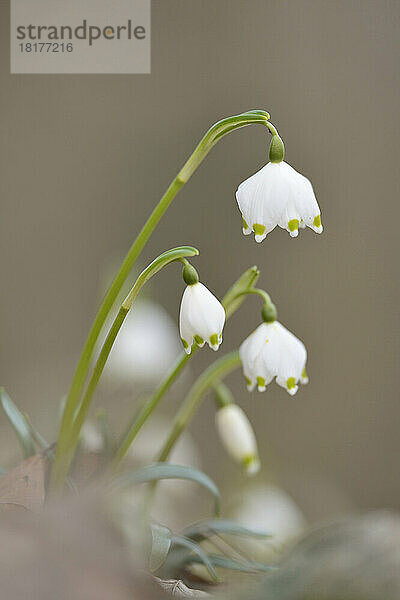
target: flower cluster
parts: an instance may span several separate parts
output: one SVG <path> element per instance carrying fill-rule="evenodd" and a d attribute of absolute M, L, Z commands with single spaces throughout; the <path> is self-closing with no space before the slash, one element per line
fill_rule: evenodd
<path fill-rule="evenodd" d="M 322 233 L 321 214 L 312 186 L 309 180 L 283 161 L 284 151 L 283 143 L 275 129 L 270 151 L 270 162 L 255 174 L 240 184 L 236 193 L 237 202 L 243 218 L 243 231 L 246 235 L 254 232 L 256 242 L 261 242 L 277 226 L 287 230 L 291 237 L 297 237 L 299 230 L 308 226 L 317 233 Z M 308 383 L 306 368 L 307 352 L 304 344 L 278 321 L 275 307 L 266 292 L 251 287 L 240 293 L 257 293 L 264 298 L 263 321 L 241 344 L 239 353 L 248 390 L 252 391 L 256 387 L 262 393 L 273 379 L 291 395 L 296 393 L 300 384 Z M 216 351 L 222 342 L 222 332 L 225 322 L 225 312 L 221 303 L 199 280 L 196 271 L 187 262 L 183 276 L 187 285 L 182 298 L 180 313 L 180 334 L 185 350 L 189 355 L 194 343 L 201 347 L 206 343 Z M 237 404 L 231 400 L 220 403 L 216 416 L 216 424 L 223 444 L 231 456 L 244 467 L 248 474 L 256 473 L 260 466 L 255 435 L 247 416 Z"/>

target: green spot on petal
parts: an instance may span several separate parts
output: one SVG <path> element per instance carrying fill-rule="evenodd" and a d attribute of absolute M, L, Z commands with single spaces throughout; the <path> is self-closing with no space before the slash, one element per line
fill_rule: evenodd
<path fill-rule="evenodd" d="M 254 224 L 253 225 L 253 230 L 255 234 L 256 235 L 263 235 L 266 229 L 266 227 L 265 226 L 261 224 L 256 223 Z"/>
<path fill-rule="evenodd" d="M 248 475 L 254 475 L 259 471 L 260 467 L 260 463 L 259 459 L 257 455 L 252 454 L 250 455 L 246 455 L 242 460 L 242 465 Z"/>
<path fill-rule="evenodd" d="M 289 221 L 288 224 L 289 231 L 293 232 L 294 231 L 298 230 L 299 226 L 299 220 L 297 219 L 293 219 Z"/>
<path fill-rule="evenodd" d="M 301 375 L 303 379 L 309 378 L 308 377 L 305 367 L 304 369 L 303 367 L 302 374 L 303 375 Z"/>
<path fill-rule="evenodd" d="M 294 377 L 289 377 L 291 378 L 288 378 L 286 383 L 287 387 L 288 390 L 292 389 L 296 387 L 296 381 Z"/>
<path fill-rule="evenodd" d="M 189 346 L 188 342 L 182 338 L 181 339 L 182 343 L 184 347 L 184 349 L 187 349 Z"/>
<path fill-rule="evenodd" d="M 242 219 L 243 223 L 243 227 L 244 229 L 248 229 L 249 227 L 247 223 L 243 217 Z"/>
<path fill-rule="evenodd" d="M 314 219 L 313 223 L 315 227 L 321 227 L 321 215 L 317 215 Z"/>
<path fill-rule="evenodd" d="M 218 346 L 218 334 L 214 333 L 216 334 L 212 334 L 209 339 L 212 346 Z"/>
<path fill-rule="evenodd" d="M 204 340 L 198 335 L 195 335 L 194 338 L 195 342 L 200 346 L 204 344 Z"/>
<path fill-rule="evenodd" d="M 257 386 L 260 387 L 265 387 L 265 378 L 259 376 L 258 378 L 257 376 Z"/>
<path fill-rule="evenodd" d="M 245 377 L 245 380 L 248 386 L 251 386 L 252 385 L 252 381 L 247 377 Z"/>

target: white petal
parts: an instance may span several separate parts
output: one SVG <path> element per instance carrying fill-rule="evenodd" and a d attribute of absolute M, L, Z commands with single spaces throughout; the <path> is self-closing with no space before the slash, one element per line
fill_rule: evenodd
<path fill-rule="evenodd" d="M 263 323 L 243 342 L 239 350 L 245 376 L 248 381 L 248 388 L 251 392 L 256 385 L 260 392 L 265 391 L 266 387 L 273 379 L 274 375 L 262 360 L 262 350 L 267 340 L 267 332 L 268 328 L 267 324 Z"/>

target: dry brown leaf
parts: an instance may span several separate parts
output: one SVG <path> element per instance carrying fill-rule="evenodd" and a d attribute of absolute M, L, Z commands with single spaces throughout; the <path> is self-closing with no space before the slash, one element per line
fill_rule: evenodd
<path fill-rule="evenodd" d="M 0 512 L 12 510 L 25 509 L 34 512 L 40 512 L 43 508 L 45 497 L 45 483 L 46 475 L 49 464 L 49 459 L 45 451 L 30 457 L 5 475 L 0 477 Z"/>

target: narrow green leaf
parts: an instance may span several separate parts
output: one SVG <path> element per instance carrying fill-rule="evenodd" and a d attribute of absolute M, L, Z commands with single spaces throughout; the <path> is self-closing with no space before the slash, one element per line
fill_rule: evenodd
<path fill-rule="evenodd" d="M 149 559 L 149 570 L 153 572 L 157 571 L 164 563 L 170 549 L 172 540 L 172 532 L 166 527 L 152 522 L 151 526 L 152 544 Z"/>
<path fill-rule="evenodd" d="M 142 468 L 124 472 L 115 478 L 111 485 L 113 487 L 123 487 L 135 484 L 145 483 L 163 479 L 181 479 L 193 481 L 197 483 L 209 491 L 215 497 L 215 512 L 219 515 L 220 505 L 220 494 L 218 489 L 214 482 L 206 475 L 200 471 L 191 467 L 161 462 L 148 465 Z"/>
<path fill-rule="evenodd" d="M 33 439 L 39 447 L 45 450 L 49 449 L 50 445 L 37 430 L 33 425 L 29 417 L 25 412 L 23 415 L 24 419 L 28 428 Z"/>
<path fill-rule="evenodd" d="M 30 428 L 29 428 L 23 415 L 12 401 L 3 388 L 0 388 L 0 398 L 2 406 L 17 436 L 22 448 L 24 459 L 28 458 L 36 452 L 34 440 L 31 434 Z"/>
<path fill-rule="evenodd" d="M 237 571 L 245 572 L 249 573 L 260 572 L 265 572 L 275 570 L 275 567 L 267 565 L 254 561 L 247 561 L 242 563 L 234 559 L 229 558 L 218 555 L 208 555 L 208 559 L 213 566 L 214 567 Z M 203 562 L 196 556 L 191 557 L 191 562 L 199 563 Z"/>
<path fill-rule="evenodd" d="M 208 538 L 216 534 L 224 534 L 265 539 L 272 536 L 267 533 L 250 529 L 232 521 L 223 519 L 214 519 L 210 520 L 206 520 L 193 525 L 184 530 L 184 535 L 189 538 L 198 542 Z"/>
<path fill-rule="evenodd" d="M 184 563 L 192 562 L 193 555 L 197 558 L 197 562 L 202 563 L 207 569 L 211 577 L 216 581 L 220 580 L 219 579 L 211 561 L 209 557 L 205 551 L 199 545 L 195 543 L 191 540 L 185 537 L 181 536 L 173 536 L 172 540 L 173 544 L 177 546 L 181 546 L 186 549 L 190 551 L 190 554 L 186 553 L 180 556 L 184 559 Z M 177 564 L 173 566 L 177 567 L 182 565 Z"/>
<path fill-rule="evenodd" d="M 259 277 L 260 273 L 259 269 L 255 265 L 245 271 L 231 287 L 224 296 L 222 303 L 225 309 L 227 318 L 229 318 L 241 305 L 245 298 L 243 294 L 246 290 L 253 288 Z"/>

